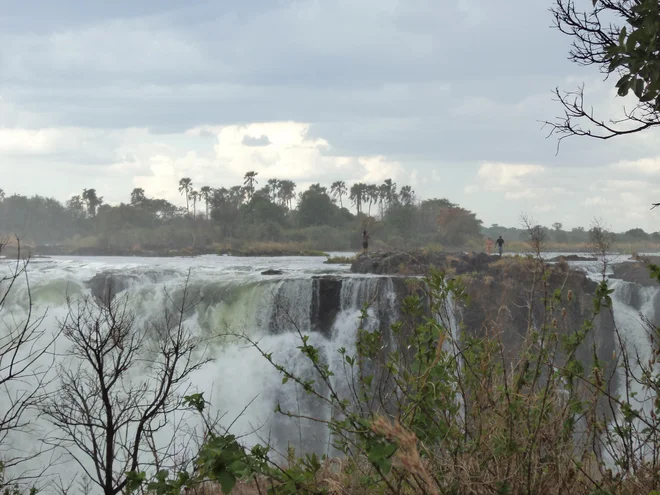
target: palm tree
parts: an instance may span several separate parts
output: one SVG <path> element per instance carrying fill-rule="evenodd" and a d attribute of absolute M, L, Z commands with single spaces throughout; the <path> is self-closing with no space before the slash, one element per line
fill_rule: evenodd
<path fill-rule="evenodd" d="M 279 194 L 280 182 L 278 179 L 274 178 L 270 179 L 269 178 L 267 185 L 269 194 L 269 198 L 271 202 L 275 203 L 277 199 Z"/>
<path fill-rule="evenodd" d="M 198 199 L 200 196 L 199 192 L 195 190 L 191 190 L 189 194 L 191 199 L 192 199 L 193 205 L 193 218 L 196 218 L 196 203 Z"/>
<path fill-rule="evenodd" d="M 343 208 L 342 197 L 347 194 L 347 189 L 346 185 L 344 181 L 334 181 L 331 186 L 331 191 L 333 198 L 339 198 L 340 203 L 340 207 Z"/>
<path fill-rule="evenodd" d="M 414 200 L 414 192 L 410 186 L 403 186 L 399 193 L 399 197 L 402 204 L 409 206 L 413 204 Z"/>
<path fill-rule="evenodd" d="M 362 212 L 362 203 L 364 202 L 365 196 L 366 185 L 362 183 L 354 183 L 350 190 L 350 198 L 353 203 L 356 207 L 358 215 Z"/>
<path fill-rule="evenodd" d="M 378 186 L 372 184 L 366 186 L 364 193 L 366 202 L 367 200 L 369 205 L 368 210 L 368 216 L 371 216 L 370 212 L 372 204 L 377 204 L 380 197 L 379 190 Z"/>
<path fill-rule="evenodd" d="M 244 201 L 246 192 L 244 187 L 238 186 L 233 186 L 230 190 L 228 196 L 229 200 L 237 207 L 241 205 Z"/>
<path fill-rule="evenodd" d="M 244 183 L 245 189 L 247 196 L 248 201 L 251 200 L 255 190 L 255 185 L 258 184 L 256 177 L 258 174 L 258 172 L 250 171 L 245 174 L 244 179 Z"/>
<path fill-rule="evenodd" d="M 296 186 L 294 182 L 290 180 L 281 180 L 279 186 L 279 197 L 281 201 L 283 206 L 287 206 L 291 211 L 292 207 L 292 202 L 295 197 L 295 192 Z"/>
<path fill-rule="evenodd" d="M 204 199 L 206 208 L 206 216 L 207 222 L 209 219 L 209 203 L 210 197 L 212 193 L 212 190 L 210 186 L 203 186 L 200 190 L 201 197 Z"/>
<path fill-rule="evenodd" d="M 185 193 L 186 203 L 186 212 L 189 217 L 189 194 L 192 189 L 192 181 L 189 177 L 185 177 L 180 179 L 179 183 L 179 187 L 178 189 L 181 194 Z"/>

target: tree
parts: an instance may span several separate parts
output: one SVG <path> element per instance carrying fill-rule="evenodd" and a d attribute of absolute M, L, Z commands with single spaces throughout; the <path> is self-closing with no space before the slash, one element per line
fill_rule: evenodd
<path fill-rule="evenodd" d="M 342 199 L 347 193 L 347 189 L 346 185 L 344 181 L 334 181 L 331 186 L 331 193 L 333 198 L 338 198 L 340 203 L 340 207 L 343 208 L 343 203 Z"/>
<path fill-rule="evenodd" d="M 397 185 L 390 179 L 386 179 L 382 186 L 382 190 L 384 194 L 385 198 L 386 205 L 388 211 L 396 201 L 397 197 Z"/>
<path fill-rule="evenodd" d="M 12 443 L 11 435 L 16 431 L 29 432 L 29 422 L 25 418 L 26 411 L 37 406 L 44 400 L 51 377 L 50 373 L 54 360 L 51 349 L 60 332 L 42 327 L 43 317 L 34 317 L 31 295 L 27 274 L 29 260 L 22 260 L 21 243 L 17 238 L 16 243 L 17 254 L 15 263 L 8 264 L 0 279 L 0 344 L 0 388 L 4 397 L 0 403 L 0 493 L 15 493 L 8 488 L 20 480 L 21 474 L 16 478 L 9 471 L 39 454 L 30 453 L 27 445 L 17 449 L 4 449 Z M 19 319 L 8 313 L 5 303 L 23 282 L 27 285 L 28 314 Z M 4 251 L 8 244 L 7 240 L 0 242 L 0 255 Z M 33 478 L 41 473 L 27 473 Z M 25 437 L 19 442 L 26 442 Z"/>
<path fill-rule="evenodd" d="M 476 214 L 463 208 L 452 206 L 439 208 L 436 219 L 437 230 L 440 235 L 441 241 L 454 246 L 458 246 L 464 243 L 469 238 L 478 236 L 481 228 L 481 221 L 476 218 Z"/>
<path fill-rule="evenodd" d="M 371 184 L 365 187 L 364 196 L 365 201 L 368 201 L 368 216 L 371 217 L 371 207 L 373 203 L 377 204 L 380 196 L 378 186 Z"/>
<path fill-rule="evenodd" d="M 637 101 L 634 107 L 629 110 L 624 108 L 623 117 L 607 122 L 595 116 L 590 106 L 585 106 L 583 86 L 572 92 L 562 92 L 557 88 L 555 92 L 564 109 L 564 115 L 549 123 L 552 133 L 559 135 L 559 142 L 569 136 L 585 136 L 604 140 L 641 131 L 660 125 L 660 45 L 657 40 L 660 27 L 660 11 L 657 0 L 592 0 L 593 9 L 586 11 L 578 9 L 573 0 L 556 0 L 552 11 L 556 28 L 573 39 L 569 60 L 584 66 L 596 66 L 608 77 L 616 72 L 618 78 L 616 85 L 620 97 L 626 96 L 632 90 Z"/>
<path fill-rule="evenodd" d="M 405 206 L 411 206 L 414 202 L 414 192 L 410 186 L 403 186 L 399 193 L 399 198 L 401 203 Z"/>
<path fill-rule="evenodd" d="M 554 222 L 552 226 L 555 231 L 559 231 L 562 230 L 563 226 L 563 224 L 559 222 Z"/>
<path fill-rule="evenodd" d="M 96 217 L 98 207 L 103 204 L 103 198 L 97 196 L 96 190 L 92 188 L 93 189 L 84 189 L 81 196 L 86 206 L 88 215 L 91 217 Z"/>
<path fill-rule="evenodd" d="M 317 184 L 312 184 L 308 190 L 301 194 L 297 217 L 299 225 L 303 227 L 329 225 L 333 225 L 338 209 L 330 197 L 327 193 L 326 189 Z"/>
<path fill-rule="evenodd" d="M 639 228 L 635 228 L 629 230 L 625 232 L 625 236 L 636 239 L 642 240 L 646 240 L 649 236 L 643 229 Z"/>
<path fill-rule="evenodd" d="M 279 196 L 280 180 L 274 178 L 269 179 L 267 184 L 269 200 L 274 203 L 276 202 Z"/>
<path fill-rule="evenodd" d="M 185 177 L 180 179 L 178 189 L 180 193 L 185 195 L 186 203 L 186 213 L 189 217 L 189 195 L 193 185 L 192 181 L 189 177 Z"/>
<path fill-rule="evenodd" d="M 592 254 L 598 258 L 602 266 L 601 271 L 602 280 L 605 281 L 607 277 L 607 268 L 609 263 L 608 254 L 610 252 L 614 239 L 613 234 L 608 226 L 598 219 L 594 219 L 591 224 L 589 232 L 589 247 Z"/>
<path fill-rule="evenodd" d="M 356 208 L 358 216 L 362 211 L 362 205 L 365 199 L 366 185 L 362 183 L 355 183 L 350 189 L 350 199 Z"/>
<path fill-rule="evenodd" d="M 200 194 L 205 203 L 206 211 L 206 216 L 207 222 L 209 219 L 209 202 L 212 191 L 211 187 L 209 186 L 203 186 L 200 190 Z"/>
<path fill-rule="evenodd" d="M 144 206 L 146 199 L 145 193 L 144 189 L 140 188 L 134 188 L 131 194 L 131 205 L 136 207 L 140 207 Z"/>
<path fill-rule="evenodd" d="M 154 432 L 177 427 L 171 423 L 173 412 L 182 410 L 190 376 L 207 362 L 200 338 L 184 326 L 184 314 L 193 307 L 186 282 L 180 301 L 172 311 L 167 307 L 162 322 L 145 325 L 136 324 L 134 314 L 126 308 L 126 300 L 113 297 L 112 288 L 99 301 L 84 297 L 76 305 L 69 299 L 69 313 L 63 327 L 63 334 L 71 345 L 67 357 L 59 366 L 60 387 L 41 407 L 42 415 L 55 426 L 55 431 L 44 442 L 63 450 L 75 460 L 89 478 L 99 486 L 104 495 L 115 495 L 125 492 L 131 473 L 166 469 L 174 462 L 170 443 L 155 439 Z M 149 452 L 153 458 L 147 460 Z"/>
<path fill-rule="evenodd" d="M 287 206 L 291 211 L 292 207 L 292 202 L 295 197 L 295 192 L 296 186 L 294 182 L 290 180 L 282 180 L 279 184 L 279 192 L 278 192 L 282 205 Z"/>
<path fill-rule="evenodd" d="M 196 204 L 200 196 L 198 191 L 194 190 L 191 190 L 189 194 L 193 204 L 193 218 L 196 218 Z"/>
<path fill-rule="evenodd" d="M 255 187 L 257 183 L 256 177 L 258 174 L 258 172 L 250 171 L 245 174 L 244 179 L 244 184 L 246 192 L 247 200 L 251 200 L 253 195 L 255 191 Z"/>
<path fill-rule="evenodd" d="M 76 219 L 82 219 L 85 215 L 85 206 L 83 201 L 80 195 L 75 195 L 68 200 L 66 204 L 66 210 Z"/>
<path fill-rule="evenodd" d="M 0 189 L 0 202 L 2 202 L 5 198 L 5 193 L 3 189 Z"/>

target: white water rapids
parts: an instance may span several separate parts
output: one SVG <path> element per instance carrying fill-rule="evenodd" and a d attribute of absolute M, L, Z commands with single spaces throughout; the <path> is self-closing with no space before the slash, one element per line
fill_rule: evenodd
<path fill-rule="evenodd" d="M 179 294 L 190 269 L 191 298 L 202 297 L 201 302 L 186 315 L 186 325 L 211 339 L 210 356 L 213 360 L 193 376 L 190 382 L 195 391 L 204 393 L 214 412 L 222 416 L 221 423 L 249 445 L 269 441 L 283 455 L 290 446 L 301 452 L 333 453 L 327 428 L 318 422 L 294 420 L 274 413 L 275 405 L 303 416 L 328 420 L 331 410 L 305 394 L 291 382 L 282 384 L 282 376 L 253 348 L 246 344 L 217 337 L 228 332 L 243 333 L 258 341 L 264 351 L 272 353 L 273 360 L 303 377 L 311 378 L 314 372 L 298 348 L 300 342 L 296 329 L 310 336 L 310 343 L 319 348 L 322 358 L 334 373 L 333 386 L 348 392 L 348 381 L 338 349 L 346 347 L 348 354 L 354 354 L 355 338 L 362 306 L 369 301 L 374 301 L 366 323 L 368 328 L 381 328 L 396 318 L 397 296 L 392 278 L 351 274 L 347 265 L 323 265 L 324 258 L 304 257 L 270 258 L 248 258 L 204 256 L 192 258 L 57 257 L 32 260 L 28 271 L 34 318 L 45 315 L 41 325 L 48 332 L 55 331 L 67 314 L 66 297 L 74 299 L 91 294 L 90 281 L 100 274 L 109 275 L 118 283 L 119 296 L 128 295 L 129 307 L 136 312 L 138 324 L 145 324 L 162 316 L 168 294 Z M 656 287 L 643 288 L 628 282 L 612 280 L 615 319 L 628 345 L 637 350 L 644 361 L 651 355 L 648 336 L 640 320 L 640 313 L 658 324 L 656 314 L 660 308 L 660 290 Z M 314 308 L 318 290 L 315 279 L 331 275 L 341 280 L 338 308 L 328 328 L 320 328 Z M 29 410 L 30 431 L 13 434 L 10 439 L 12 449 L 28 454 L 43 448 L 42 440 L 50 435 L 52 426 Z M 27 286 L 22 279 L 12 291 L 0 313 L 0 333 L 25 318 L 28 308 Z M 22 465 L 21 470 L 36 473 L 51 459 L 59 459 L 48 474 L 55 474 L 65 486 L 82 470 L 70 457 L 55 451 L 52 456 L 42 457 Z M 591 278 L 598 279 L 600 268 L 598 262 L 571 262 L 571 266 L 586 271 Z M 184 436 L 200 424 L 194 414 L 186 414 L 177 418 L 185 423 Z M 57 353 L 62 353 L 70 344 L 61 336 L 56 344 Z M 261 275 L 262 270 L 282 270 L 281 275 Z M 164 441 L 170 433 L 162 431 L 159 438 Z M 454 333 L 459 323 L 452 319 L 451 326 Z M 0 389 L 0 405 L 4 399 Z"/>
<path fill-rule="evenodd" d="M 308 360 L 301 355 L 297 330 L 310 336 L 310 343 L 319 349 L 322 361 L 328 363 L 333 373 L 333 386 L 347 394 L 348 381 L 338 349 L 345 348 L 350 356 L 355 353 L 355 337 L 363 304 L 373 300 L 366 323 L 367 328 L 377 328 L 396 315 L 396 296 L 391 278 L 350 274 L 348 265 L 323 265 L 324 257 L 250 258 L 203 256 L 194 258 L 162 258 L 58 257 L 31 260 L 28 271 L 33 317 L 45 316 L 40 326 L 47 331 L 46 338 L 59 328 L 67 313 L 67 297 L 73 300 L 92 293 L 90 281 L 101 273 L 114 279 L 117 297 L 127 296 L 128 307 L 136 313 L 138 326 L 162 317 L 168 294 L 178 298 L 190 269 L 189 299 L 202 299 L 186 316 L 185 324 L 210 339 L 210 362 L 190 378 L 191 391 L 202 392 L 211 404 L 212 413 L 222 416 L 221 425 L 229 428 L 247 445 L 269 442 L 283 455 L 290 446 L 301 452 L 333 453 L 327 427 L 316 422 L 289 418 L 273 412 L 278 402 L 282 410 L 319 419 L 329 419 L 330 410 L 318 400 L 310 398 L 294 382 L 282 383 L 282 375 L 246 342 L 220 336 L 227 333 L 243 333 L 258 341 L 262 350 L 271 353 L 274 361 L 306 379 L 315 375 Z M 338 309 L 328 329 L 319 332 L 313 309 L 315 278 L 333 276 L 341 280 Z M 49 436 L 51 427 L 33 411 L 27 411 L 31 431 L 11 434 L 11 448 L 25 455 L 45 448 L 41 441 Z M 21 279 L 12 290 L 0 314 L 0 333 L 25 318 L 29 305 L 26 281 Z M 23 464 L 20 470 L 35 473 L 50 459 L 59 459 L 49 474 L 56 473 L 61 484 L 68 485 L 81 470 L 70 457 L 57 452 Z M 183 420 L 185 437 L 200 423 L 195 415 L 187 413 L 171 420 Z M 61 335 L 56 343 L 56 351 L 62 354 L 71 344 Z M 165 442 L 171 433 L 163 430 L 155 437 Z M 281 270 L 281 275 L 261 275 L 263 270 Z"/>

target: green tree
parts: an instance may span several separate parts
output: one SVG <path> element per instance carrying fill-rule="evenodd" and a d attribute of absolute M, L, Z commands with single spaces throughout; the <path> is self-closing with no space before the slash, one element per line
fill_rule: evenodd
<path fill-rule="evenodd" d="M 343 203 L 342 199 L 347 193 L 347 189 L 346 185 L 344 181 L 334 181 L 331 186 L 331 193 L 333 198 L 338 198 L 340 203 L 340 207 L 343 208 Z"/>
<path fill-rule="evenodd" d="M 131 194 L 131 205 L 135 207 L 140 207 L 144 206 L 146 199 L 145 193 L 144 189 L 140 188 L 134 188 Z"/>
<path fill-rule="evenodd" d="M 368 187 L 362 183 L 355 183 L 350 189 L 350 195 L 349 197 L 353 204 L 356 208 L 358 216 L 362 211 L 362 205 L 365 200 L 366 188 Z"/>
<path fill-rule="evenodd" d="M 185 195 L 186 203 L 186 214 L 189 215 L 189 195 L 193 185 L 192 181 L 189 177 L 185 177 L 180 179 L 178 189 L 180 193 Z"/>
<path fill-rule="evenodd" d="M 276 178 L 272 178 L 268 180 L 267 187 L 268 195 L 271 202 L 275 203 L 279 196 L 280 181 Z"/>
<path fill-rule="evenodd" d="M 657 0 L 592 0 L 592 8 L 585 10 L 576 7 L 574 0 L 556 0 L 552 10 L 555 25 L 560 31 L 573 39 L 569 59 L 579 65 L 598 67 L 605 75 L 618 74 L 616 85 L 619 96 L 626 96 L 632 90 L 637 101 L 633 109 L 624 109 L 622 118 L 604 120 L 595 116 L 591 106 L 584 103 L 584 88 L 569 92 L 555 91 L 564 109 L 564 115 L 551 122 L 546 122 L 559 137 L 559 142 L 569 136 L 584 136 L 600 139 L 608 139 L 637 132 L 660 125 L 660 45 L 659 41 L 660 23 L 660 9 Z"/>
<path fill-rule="evenodd" d="M 317 184 L 313 184 L 308 190 L 301 194 L 298 209 L 298 222 L 301 227 L 331 225 L 335 224 L 335 218 L 337 218 L 338 208 L 327 193 L 326 189 Z"/>
<path fill-rule="evenodd" d="M 206 209 L 206 219 L 209 220 L 209 202 L 212 191 L 211 187 L 209 186 L 203 186 L 200 190 L 200 194 L 202 199 L 204 200 Z"/>
<path fill-rule="evenodd" d="M 368 216 L 371 217 L 371 208 L 372 204 L 377 204 L 380 196 L 378 186 L 371 184 L 366 186 L 364 193 L 365 199 L 368 203 Z"/>
<path fill-rule="evenodd" d="M 95 189 L 84 189 L 81 197 L 85 204 L 89 217 L 96 217 L 98 207 L 103 204 L 103 198 L 98 196 Z"/>
<path fill-rule="evenodd" d="M 250 171 L 245 174 L 244 179 L 244 185 L 246 193 L 247 201 L 251 200 L 253 195 L 255 191 L 255 187 L 257 183 L 256 177 L 258 174 L 258 172 Z"/>
<path fill-rule="evenodd" d="M 287 206 L 291 211 L 293 199 L 295 198 L 295 194 L 296 186 L 294 182 L 290 180 L 282 180 L 279 184 L 279 188 L 278 195 L 282 205 Z"/>
<path fill-rule="evenodd" d="M 399 193 L 399 199 L 401 203 L 405 206 L 411 206 L 414 202 L 414 192 L 410 186 L 403 186 Z"/>

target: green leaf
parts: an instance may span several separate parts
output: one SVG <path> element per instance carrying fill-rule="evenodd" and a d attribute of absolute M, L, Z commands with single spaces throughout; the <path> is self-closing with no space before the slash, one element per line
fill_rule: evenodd
<path fill-rule="evenodd" d="M 236 484 L 236 477 L 232 473 L 223 470 L 216 475 L 216 480 L 220 485 L 224 494 L 230 494 Z"/>
<path fill-rule="evenodd" d="M 286 384 L 288 381 L 289 379 L 286 375 L 284 378 L 283 376 L 282 383 L 282 384 Z"/>

